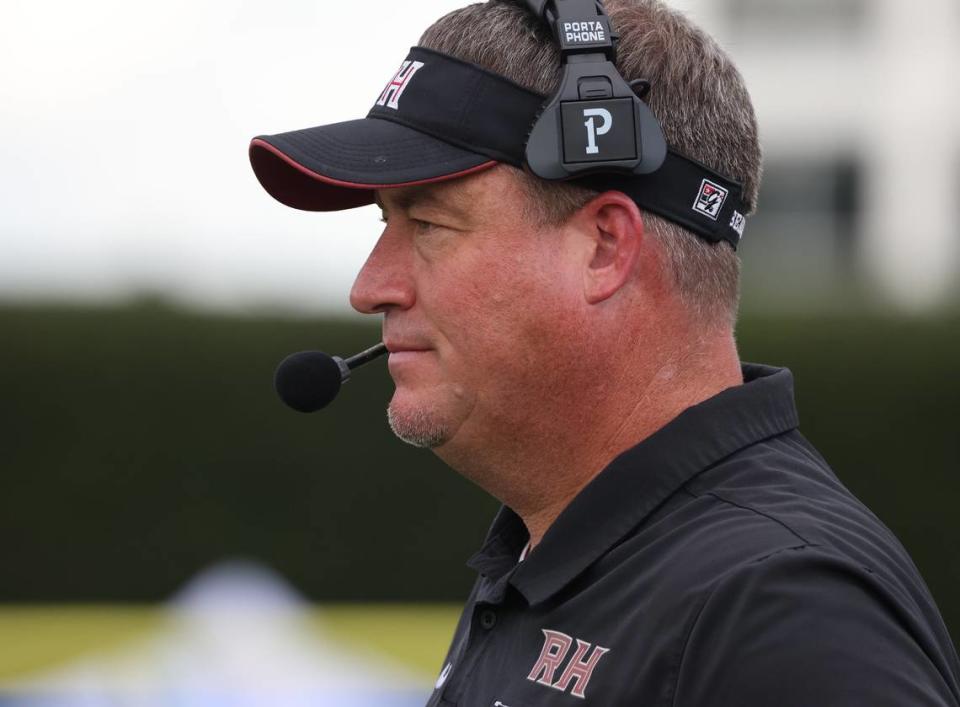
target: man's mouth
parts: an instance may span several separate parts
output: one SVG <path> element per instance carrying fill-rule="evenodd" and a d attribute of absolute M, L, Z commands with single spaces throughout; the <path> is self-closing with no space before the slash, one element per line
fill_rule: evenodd
<path fill-rule="evenodd" d="M 393 369 L 399 366 L 403 366 L 423 359 L 424 355 L 432 351 L 432 349 L 420 343 L 398 341 L 387 339 L 385 343 L 389 352 L 388 364 L 388 368 Z"/>
<path fill-rule="evenodd" d="M 432 350 L 429 346 L 422 344 L 410 342 L 405 342 L 388 339 L 384 342 L 391 355 L 403 353 L 414 353 Z"/>

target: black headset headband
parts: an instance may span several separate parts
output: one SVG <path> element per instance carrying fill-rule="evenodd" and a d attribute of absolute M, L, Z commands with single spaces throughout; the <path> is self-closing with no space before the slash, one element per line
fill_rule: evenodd
<path fill-rule="evenodd" d="M 407 83 L 397 109 L 376 104 L 367 117 L 398 123 L 475 153 L 521 168 L 528 165 L 528 139 L 531 129 L 544 113 L 545 98 L 481 67 L 423 47 L 413 47 L 406 61 L 422 65 L 415 80 Z M 641 208 L 678 224 L 711 242 L 728 241 L 735 249 L 743 232 L 747 210 L 741 185 L 668 148 L 656 172 L 642 174 L 593 170 L 573 180 L 574 184 L 598 190 L 619 190 L 630 196 Z M 553 136 L 556 154 L 575 152 L 590 144 L 589 126 L 579 124 L 587 138 L 579 142 L 559 132 Z M 596 145 L 603 148 L 601 122 L 594 124 Z"/>

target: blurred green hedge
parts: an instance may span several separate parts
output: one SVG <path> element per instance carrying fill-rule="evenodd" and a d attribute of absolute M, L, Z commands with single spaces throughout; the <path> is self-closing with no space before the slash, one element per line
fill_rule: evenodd
<path fill-rule="evenodd" d="M 461 600 L 474 576 L 462 563 L 480 544 L 497 504 L 425 451 L 410 448 L 391 437 L 384 415 L 392 387 L 385 365 L 375 364 L 356 377 L 331 411 L 307 417 L 283 408 L 272 390 L 272 371 L 285 354 L 310 347 L 351 354 L 379 340 L 379 328 L 348 322 L 204 316 L 147 305 L 108 308 L 0 307 L 0 422 L 3 432 L 0 453 L 0 560 L 4 569 L 0 601 L 142 601 L 163 599 L 199 570 L 222 557 L 254 557 L 274 567 L 316 600 Z M 916 559 L 955 635 L 960 631 L 960 525 L 953 507 L 960 488 L 957 473 L 960 407 L 960 318 L 922 320 L 832 315 L 828 319 L 808 316 L 746 317 L 738 327 L 742 359 L 789 366 L 795 374 L 803 430 L 829 460 L 840 478 L 894 530 Z"/>

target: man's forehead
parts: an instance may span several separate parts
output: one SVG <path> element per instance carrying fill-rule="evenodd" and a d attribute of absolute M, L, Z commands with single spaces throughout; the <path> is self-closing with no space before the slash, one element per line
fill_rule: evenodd
<path fill-rule="evenodd" d="M 375 202 L 382 208 L 394 208 L 406 210 L 418 205 L 435 205 L 442 206 L 449 202 L 454 201 L 448 193 L 438 193 L 437 187 L 431 185 L 409 187 L 380 189 L 375 191 Z"/>
<path fill-rule="evenodd" d="M 408 210 L 416 206 L 434 207 L 469 215 L 500 175 L 495 175 L 500 170 L 492 169 L 481 173 L 441 183 L 394 188 L 379 189 L 374 192 L 375 203 L 382 209 Z"/>

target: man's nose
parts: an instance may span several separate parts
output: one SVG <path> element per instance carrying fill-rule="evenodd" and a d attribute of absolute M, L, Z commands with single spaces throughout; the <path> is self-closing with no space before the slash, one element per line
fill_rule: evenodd
<path fill-rule="evenodd" d="M 397 230 L 392 229 L 388 226 L 380 237 L 354 282 L 350 295 L 351 306 L 359 312 L 369 314 L 385 312 L 394 308 L 406 309 L 412 306 L 415 300 L 415 293 L 411 276 L 411 250 L 407 239 Z"/>

